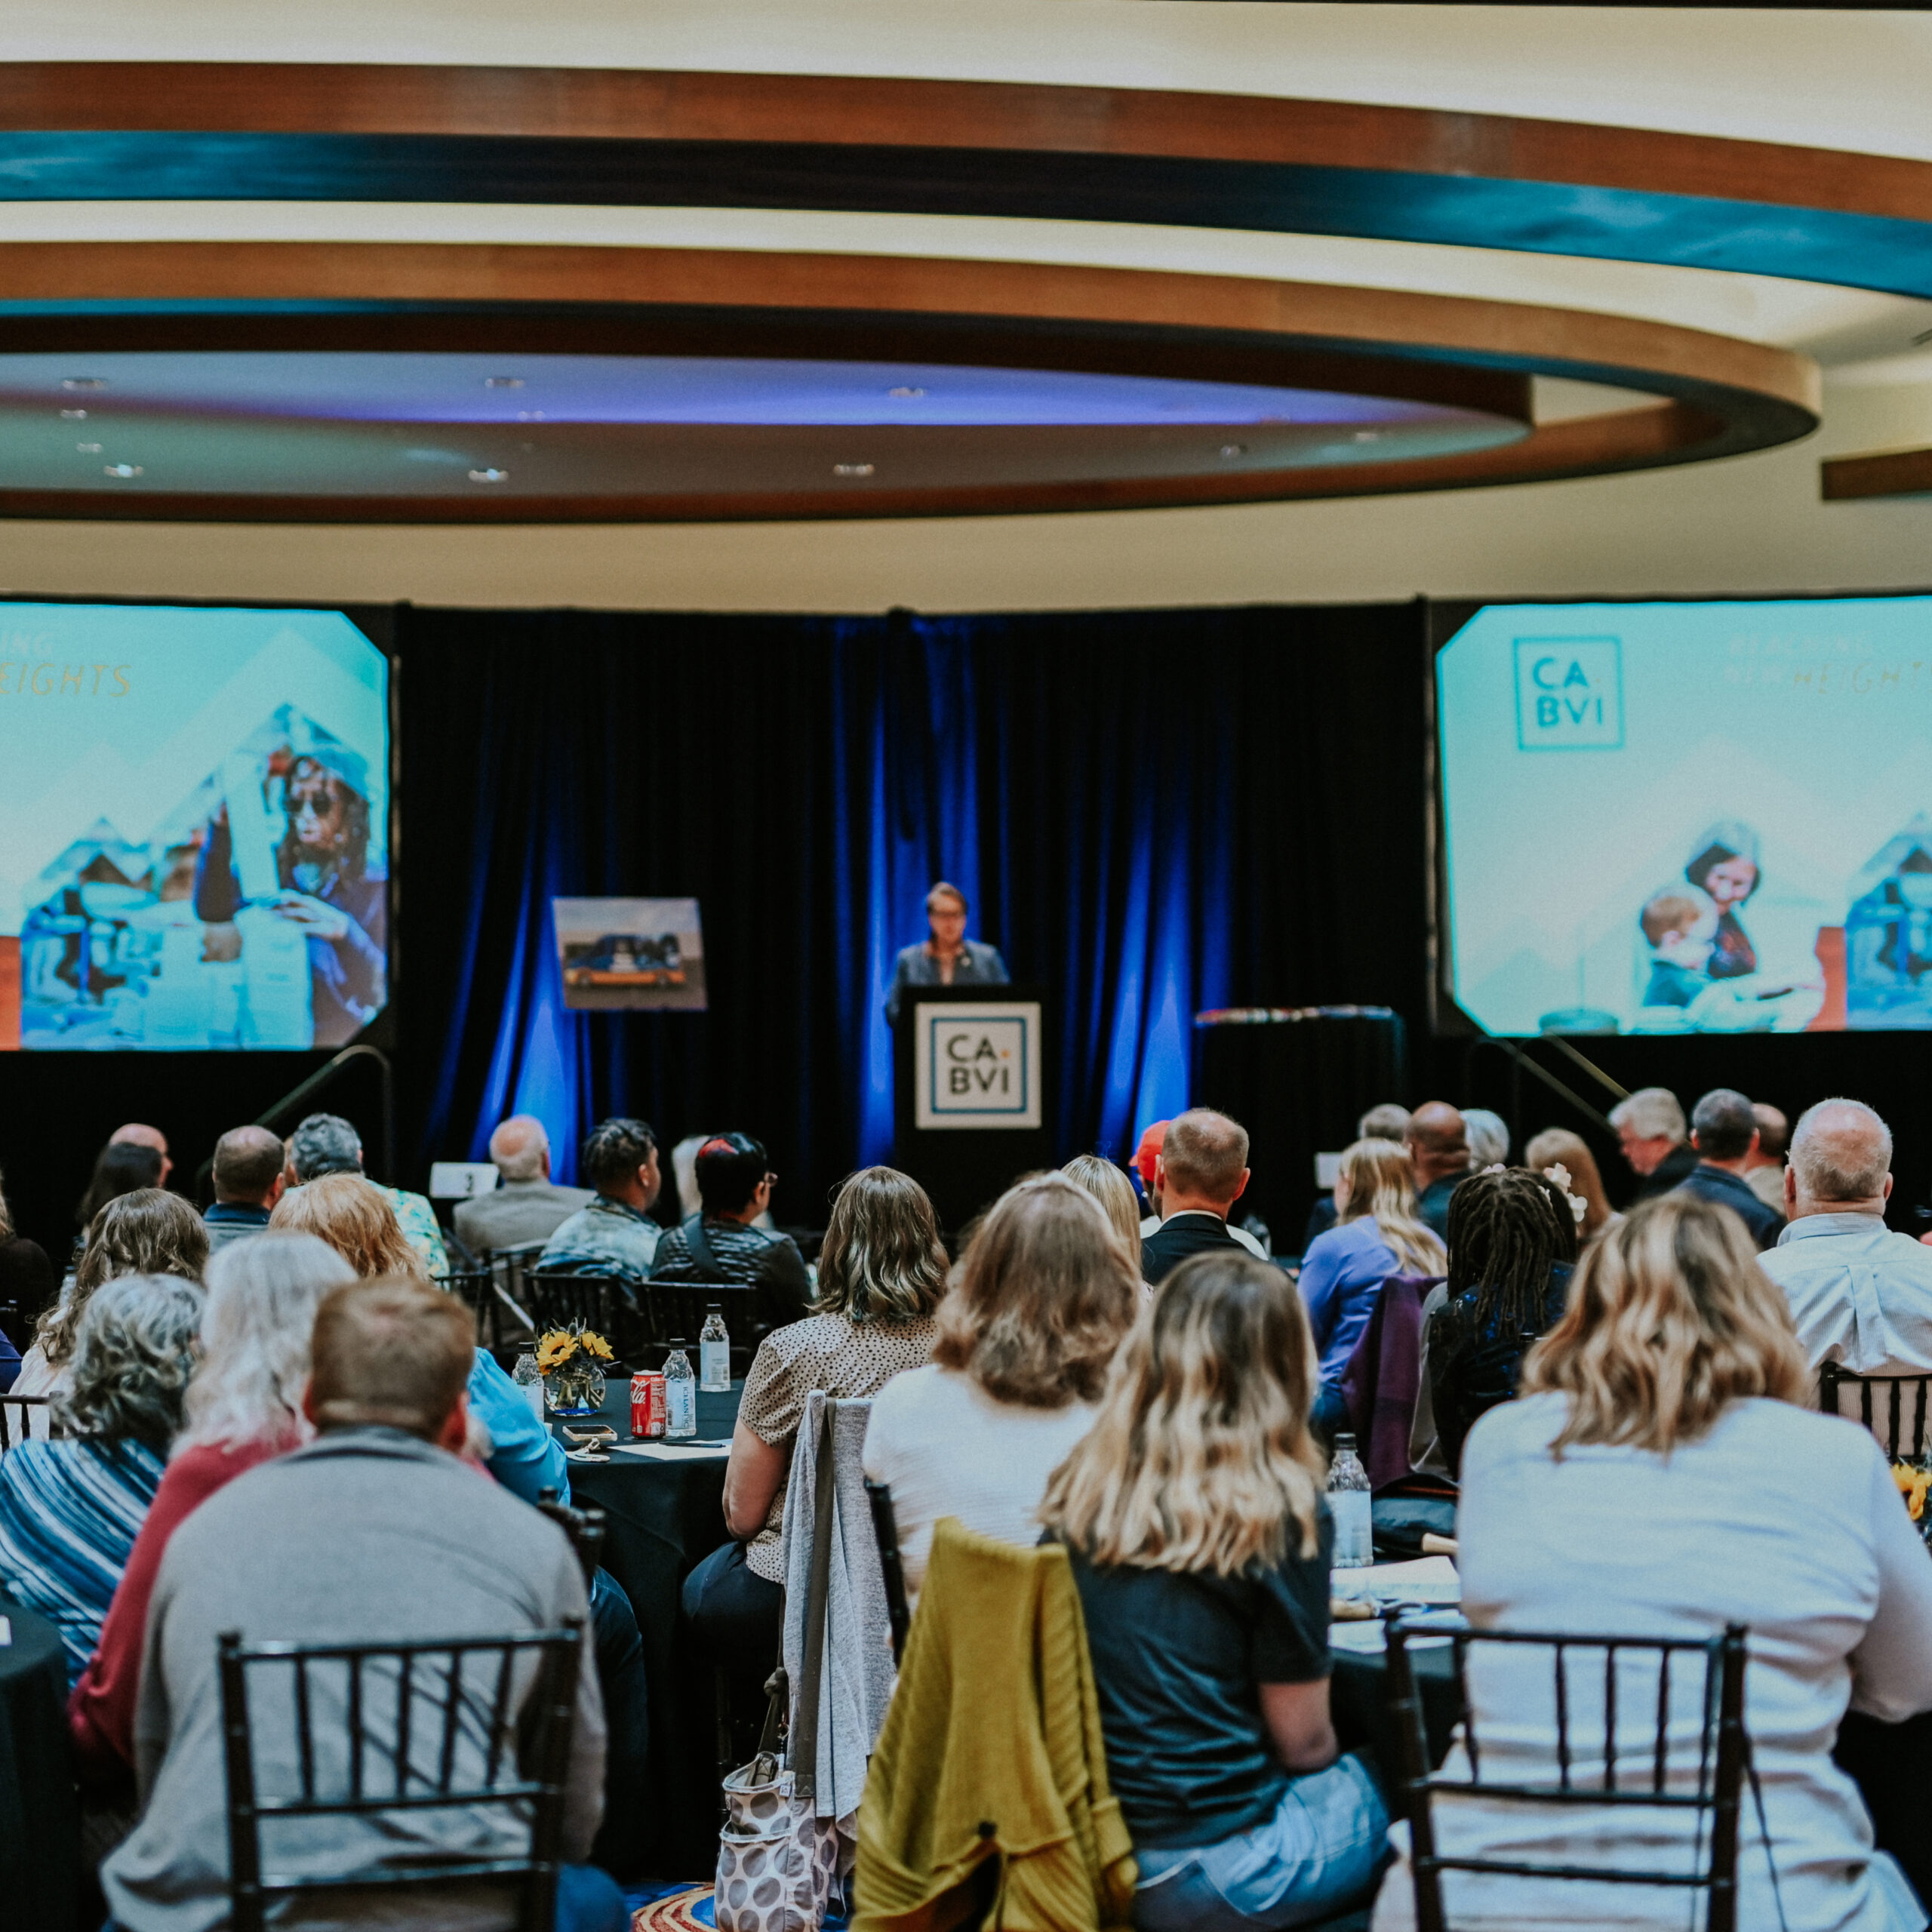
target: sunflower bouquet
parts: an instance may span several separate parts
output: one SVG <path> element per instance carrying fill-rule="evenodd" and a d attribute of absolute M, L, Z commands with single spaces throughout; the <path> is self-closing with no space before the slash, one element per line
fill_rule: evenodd
<path fill-rule="evenodd" d="M 549 1330 L 539 1337 L 536 1352 L 537 1365 L 544 1380 L 549 1407 L 553 1414 L 582 1415 L 600 1411 L 604 1401 L 605 1380 L 602 1364 L 614 1361 L 614 1351 L 605 1336 L 574 1321 L 566 1327 Z"/>

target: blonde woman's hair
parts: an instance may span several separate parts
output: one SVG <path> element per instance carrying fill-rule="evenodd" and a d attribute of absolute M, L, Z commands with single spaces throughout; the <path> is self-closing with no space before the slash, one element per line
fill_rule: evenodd
<path fill-rule="evenodd" d="M 1407 1149 L 1392 1141 L 1366 1138 L 1353 1143 L 1342 1154 L 1340 1172 L 1348 1182 L 1348 1200 L 1338 1215 L 1338 1226 L 1373 1217 L 1383 1242 L 1395 1255 L 1402 1272 L 1415 1275 L 1441 1275 L 1447 1270 L 1447 1255 L 1442 1242 L 1418 1215 L 1413 1169 Z"/>
<path fill-rule="evenodd" d="M 362 1280 L 398 1275 L 427 1284 L 427 1268 L 403 1235 L 392 1205 L 373 1184 L 359 1174 L 335 1173 L 318 1177 L 286 1192 L 270 1216 L 269 1229 L 315 1235 L 342 1256 Z"/>
<path fill-rule="evenodd" d="M 1524 1393 L 1559 1392 L 1570 1398 L 1570 1416 L 1552 1445 L 1554 1454 L 1571 1444 L 1623 1444 L 1667 1455 L 1678 1444 L 1701 1439 L 1731 1401 L 1761 1397 L 1801 1404 L 1810 1380 L 1784 1294 L 1765 1276 L 1742 1220 L 1730 1210 L 1675 1191 L 1638 1208 L 1587 1251 L 1574 1275 L 1564 1315 L 1527 1355 L 1521 1379 Z"/>
<path fill-rule="evenodd" d="M 1282 1271 L 1243 1254 L 1219 1251 L 1194 1256 L 1168 1276 L 1118 1357 L 1095 1425 L 1051 1478 L 1039 1514 L 1042 1522 L 1094 1564 L 1234 1576 L 1254 1564 L 1278 1564 L 1291 1546 L 1305 1559 L 1318 1554 L 1318 1499 L 1327 1472 L 1308 1425 L 1315 1378 L 1312 1337 L 1298 1291 Z"/>
<path fill-rule="evenodd" d="M 1541 1174 L 1554 1165 L 1563 1166 L 1571 1177 L 1569 1192 L 1583 1199 L 1586 1209 L 1578 1232 L 1580 1241 L 1592 1240 L 1611 1220 L 1613 1214 L 1594 1155 L 1582 1138 L 1570 1131 L 1552 1128 L 1537 1134 L 1527 1147 L 1523 1165 Z"/>
<path fill-rule="evenodd" d="M 1139 1267 L 1141 1252 L 1141 1213 L 1139 1198 L 1125 1171 L 1115 1164 L 1097 1154 L 1077 1155 L 1060 1171 L 1099 1202 L 1134 1266 Z"/>
<path fill-rule="evenodd" d="M 930 1198 L 912 1177 L 887 1166 L 876 1165 L 856 1171 L 840 1184 L 820 1249 L 815 1313 L 842 1313 L 856 1324 L 929 1316 L 945 1293 L 948 1263 Z"/>
<path fill-rule="evenodd" d="M 1115 1355 L 1140 1303 L 1140 1278 L 1095 1199 L 1061 1174 L 1051 1172 L 1011 1188 L 989 1211 L 970 1244 L 939 1311 L 934 1361 L 968 1374 L 997 1401 L 1049 1411 L 1099 1397 Z"/>

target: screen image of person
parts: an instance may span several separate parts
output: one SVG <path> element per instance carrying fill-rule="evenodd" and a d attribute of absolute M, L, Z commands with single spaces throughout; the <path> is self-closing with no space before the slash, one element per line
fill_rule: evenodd
<path fill-rule="evenodd" d="M 900 1017 L 902 991 L 909 987 L 939 985 L 1001 986 L 1009 983 L 1009 974 L 999 952 L 991 945 L 964 938 L 970 908 L 964 892 L 944 880 L 930 888 L 925 901 L 931 937 L 924 942 L 909 946 L 899 952 L 886 1008 L 887 1020 L 895 1026 Z"/>
<path fill-rule="evenodd" d="M 371 858 L 369 784 L 363 758 L 346 746 L 326 743 L 300 752 L 272 752 L 266 763 L 269 781 L 280 780 L 284 828 L 272 855 L 278 890 L 267 900 L 266 910 L 295 928 L 306 941 L 315 1046 L 346 1044 L 380 1009 L 386 998 L 387 866 Z M 239 957 L 245 942 L 235 921 L 246 903 L 229 808 L 223 804 L 214 817 L 195 876 L 195 910 L 209 924 L 205 956 L 213 960 Z"/>
<path fill-rule="evenodd" d="M 1684 869 L 1685 881 L 1707 897 L 1718 914 L 1706 972 L 1710 980 L 1740 977 L 1758 971 L 1758 955 L 1738 917 L 1739 911 L 1756 892 L 1761 883 L 1757 833 L 1738 821 L 1720 821 L 1699 838 Z"/>

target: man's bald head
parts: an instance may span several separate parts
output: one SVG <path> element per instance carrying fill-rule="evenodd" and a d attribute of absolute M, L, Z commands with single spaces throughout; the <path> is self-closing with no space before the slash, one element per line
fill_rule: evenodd
<path fill-rule="evenodd" d="M 1469 1155 L 1466 1124 L 1460 1112 L 1450 1103 L 1430 1101 L 1416 1109 L 1411 1119 L 1406 1138 L 1420 1190 L 1445 1176 L 1466 1173 L 1469 1165 Z"/>
<path fill-rule="evenodd" d="M 1831 1098 L 1817 1103 L 1802 1114 L 1791 1137 L 1786 1192 L 1794 1215 L 1827 1212 L 1881 1214 L 1891 1186 L 1892 1134 L 1884 1120 L 1869 1106 L 1847 1098 Z"/>
<path fill-rule="evenodd" d="M 109 1144 L 132 1144 L 151 1149 L 161 1155 L 162 1168 L 158 1184 L 164 1187 L 172 1165 L 167 1137 L 158 1128 L 142 1123 L 129 1123 L 117 1129 L 110 1137 Z"/>
<path fill-rule="evenodd" d="M 548 1174 L 549 1149 L 547 1134 L 541 1121 L 530 1115 L 518 1115 L 503 1121 L 492 1134 L 488 1145 L 489 1156 L 506 1182 L 528 1182 L 543 1179 Z"/>
<path fill-rule="evenodd" d="M 212 1177 L 216 1199 L 221 1203 L 272 1207 L 281 1191 L 285 1155 L 281 1137 L 264 1128 L 251 1124 L 229 1131 L 217 1141 L 213 1158 Z"/>

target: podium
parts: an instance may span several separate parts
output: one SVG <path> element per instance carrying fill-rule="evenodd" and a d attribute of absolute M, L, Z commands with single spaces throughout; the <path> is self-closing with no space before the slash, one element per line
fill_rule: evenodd
<path fill-rule="evenodd" d="M 993 1201 L 1018 1174 L 1055 1164 L 1044 1072 L 1050 1062 L 1041 996 L 1029 986 L 933 986 L 905 989 L 894 1040 L 896 1165 L 920 1182 L 931 1198 L 942 1228 L 951 1235 Z"/>

